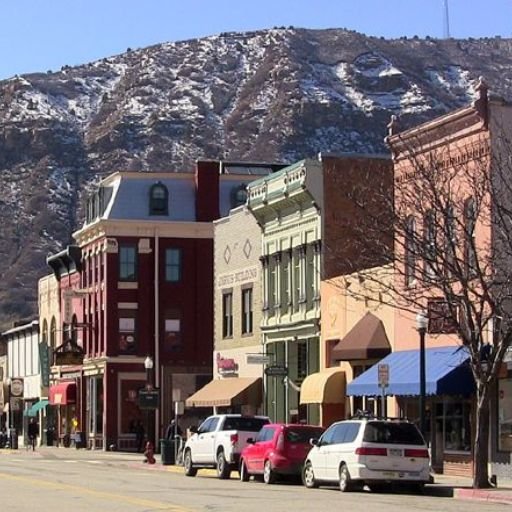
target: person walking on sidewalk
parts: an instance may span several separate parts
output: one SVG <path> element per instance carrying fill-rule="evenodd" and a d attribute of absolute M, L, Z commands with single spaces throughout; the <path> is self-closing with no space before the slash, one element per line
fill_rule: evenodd
<path fill-rule="evenodd" d="M 37 443 L 37 439 L 39 432 L 39 428 L 38 424 L 35 420 L 35 418 L 31 418 L 28 427 L 28 433 L 29 447 L 32 447 L 33 452 L 34 451 Z"/>

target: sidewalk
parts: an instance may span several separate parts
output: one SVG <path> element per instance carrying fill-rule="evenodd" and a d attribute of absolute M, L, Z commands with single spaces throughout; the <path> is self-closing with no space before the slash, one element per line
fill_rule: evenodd
<path fill-rule="evenodd" d="M 489 489 L 475 489 L 471 488 L 472 482 L 470 478 L 460 477 L 439 474 L 435 474 L 434 479 L 435 483 L 431 485 L 427 485 L 425 493 L 427 495 L 451 496 L 456 499 L 465 500 L 473 500 L 485 502 L 490 502 L 506 504 L 512 504 L 512 481 L 508 480 L 498 481 L 498 487 Z"/>
<path fill-rule="evenodd" d="M 157 471 L 165 471 L 179 474 L 183 474 L 183 467 L 173 465 L 162 465 L 158 453 L 155 457 L 157 461 L 154 465 L 143 463 L 144 457 L 141 453 L 79 449 L 41 446 L 33 452 L 22 447 L 18 450 L 0 449 L 0 462 L 2 456 L 55 458 L 83 460 L 93 459 L 102 459 L 111 463 L 119 464 L 129 467 Z M 508 504 L 512 504 L 512 480 L 498 480 L 498 488 L 486 489 L 472 489 L 471 484 L 471 479 L 467 478 L 437 474 L 433 476 L 435 483 L 426 485 L 425 496 L 451 497 L 455 499 Z M 209 477 L 216 477 L 216 471 L 212 469 L 201 469 L 199 475 Z M 234 472 L 232 478 L 238 475 Z"/>

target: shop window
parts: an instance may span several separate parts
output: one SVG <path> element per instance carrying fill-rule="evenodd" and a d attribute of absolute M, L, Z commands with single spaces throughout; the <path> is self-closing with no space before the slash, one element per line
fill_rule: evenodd
<path fill-rule="evenodd" d="M 125 354 L 136 354 L 136 310 L 130 310 L 128 311 L 119 311 L 119 352 Z"/>
<path fill-rule="evenodd" d="M 222 299 L 223 323 L 222 332 L 223 338 L 233 337 L 233 316 L 232 301 L 233 297 L 232 292 L 224 293 Z"/>
<path fill-rule="evenodd" d="M 297 343 L 297 378 L 298 382 L 302 382 L 302 381 L 308 374 L 308 360 L 307 341 L 301 341 Z"/>
<path fill-rule="evenodd" d="M 469 402 L 463 402 L 456 401 L 437 404 L 436 409 L 437 423 L 436 432 L 442 433 L 445 451 L 460 451 L 467 452 L 471 450 L 471 429 L 470 420 L 471 408 Z"/>
<path fill-rule="evenodd" d="M 242 290 L 242 334 L 249 334 L 253 332 L 253 288 L 247 288 Z"/>
<path fill-rule="evenodd" d="M 119 246 L 119 281 L 136 281 L 137 277 L 137 250 L 135 246 Z"/>
<path fill-rule="evenodd" d="M 498 382 L 498 449 L 501 451 L 512 451 L 512 379 L 500 379 Z"/>
<path fill-rule="evenodd" d="M 165 256 L 165 278 L 167 282 L 179 282 L 181 279 L 181 259 L 182 261 L 181 249 L 174 248 L 166 249 Z"/>
<path fill-rule="evenodd" d="M 142 412 L 139 408 L 138 403 L 138 393 L 140 389 L 145 387 L 145 382 L 137 380 L 127 380 L 121 380 L 121 398 L 120 402 L 121 410 L 120 421 L 121 419 L 120 432 L 122 434 L 128 434 L 134 432 L 134 427 L 138 422 L 143 421 L 143 417 Z"/>
<path fill-rule="evenodd" d="M 167 187 L 160 182 L 158 182 L 151 187 L 150 191 L 150 195 L 149 214 L 155 216 L 159 216 L 168 215 L 168 191 Z"/>

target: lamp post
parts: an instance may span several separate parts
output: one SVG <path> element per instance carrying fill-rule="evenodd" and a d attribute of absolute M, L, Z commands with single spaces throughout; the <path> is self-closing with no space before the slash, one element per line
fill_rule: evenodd
<path fill-rule="evenodd" d="M 416 327 L 420 337 L 419 366 L 420 394 L 419 408 L 420 418 L 420 430 L 424 438 L 425 437 L 426 431 L 425 419 L 426 421 L 425 409 L 426 383 L 425 358 L 425 337 L 428 324 L 428 318 L 426 312 L 422 310 L 416 316 Z"/>
<path fill-rule="evenodd" d="M 146 373 L 146 390 L 152 390 L 153 386 L 152 373 L 154 365 L 153 359 L 149 356 L 147 356 L 144 361 L 144 366 Z M 153 442 L 153 432 L 150 436 L 151 429 L 149 408 L 146 411 L 147 419 L 146 417 L 147 439 L 148 441 Z"/>

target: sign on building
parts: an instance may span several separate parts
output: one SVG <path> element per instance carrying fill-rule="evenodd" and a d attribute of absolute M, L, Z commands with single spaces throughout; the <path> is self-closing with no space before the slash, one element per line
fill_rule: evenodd
<path fill-rule="evenodd" d="M 49 379 L 50 370 L 49 353 L 49 347 L 45 342 L 41 342 L 38 346 L 39 350 L 39 355 L 41 378 L 41 385 L 44 387 L 49 387 L 50 384 Z"/>
<path fill-rule="evenodd" d="M 271 356 L 267 354 L 259 353 L 249 353 L 247 354 L 246 355 L 246 360 L 247 364 L 269 364 L 271 361 Z"/>
<path fill-rule="evenodd" d="M 24 391 L 24 383 L 23 378 L 13 378 L 11 379 L 10 388 L 10 396 L 13 397 L 23 397 Z"/>

